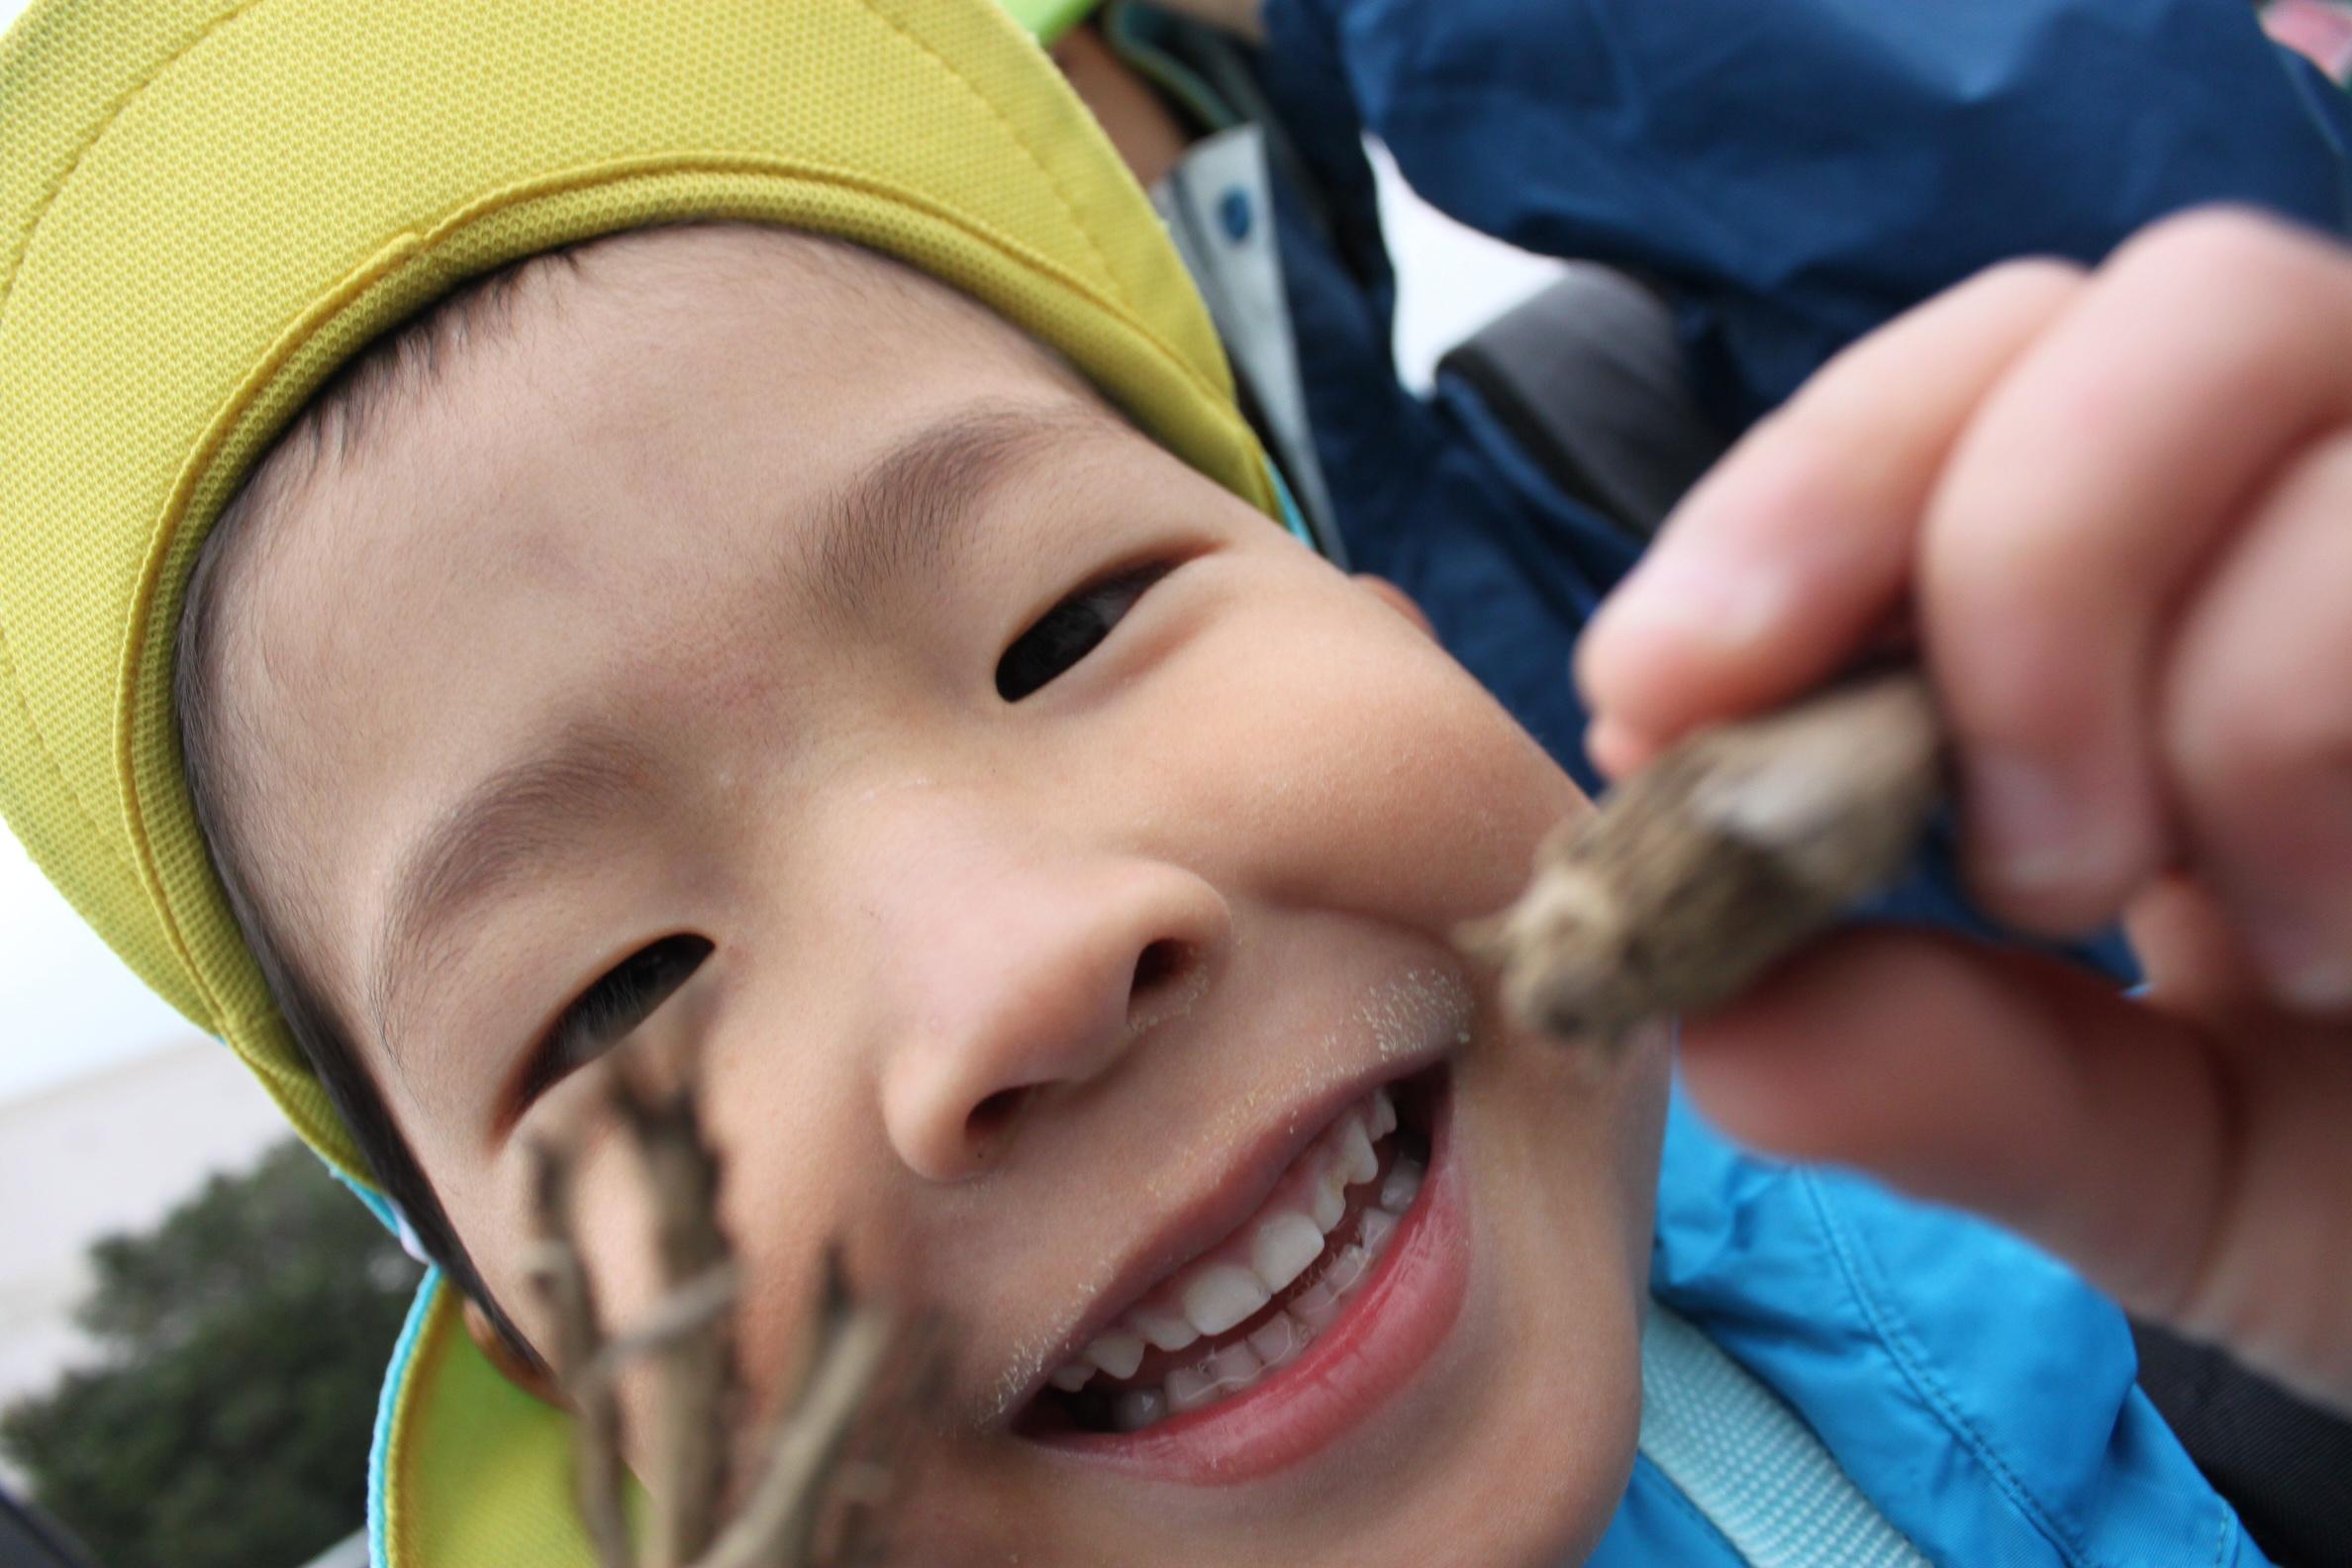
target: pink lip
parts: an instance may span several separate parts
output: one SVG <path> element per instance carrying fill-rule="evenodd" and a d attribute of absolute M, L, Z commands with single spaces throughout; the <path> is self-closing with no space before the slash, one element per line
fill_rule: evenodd
<path fill-rule="evenodd" d="M 1203 1486 L 1238 1484 L 1270 1474 L 1323 1449 L 1360 1424 L 1423 1366 L 1454 1324 L 1468 1288 L 1469 1227 L 1452 1150 L 1450 1085 L 1433 1120 L 1429 1170 L 1421 1200 L 1407 1216 L 1370 1281 L 1298 1360 L 1230 1399 L 1130 1434 L 1057 1433 L 1035 1439 L 1062 1457 L 1140 1478 Z"/>

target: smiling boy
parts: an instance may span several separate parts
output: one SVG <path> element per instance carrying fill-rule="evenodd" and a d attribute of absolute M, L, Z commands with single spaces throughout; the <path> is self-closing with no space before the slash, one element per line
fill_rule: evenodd
<path fill-rule="evenodd" d="M 1032 48 L 984 5 L 839 3 L 735 11 L 178 6 L 102 36 L 87 4 L 41 7 L 9 42 L 23 245 L 0 332 L 12 402 L 10 637 L 25 702 L 5 770 L 11 823 L 136 962 L 253 1060 L 314 1143 L 386 1191 L 499 1339 L 545 1344 L 524 1277 L 524 1151 L 600 1052 L 693 1046 L 744 1275 L 741 1343 L 752 1388 L 778 1388 L 824 1242 L 837 1237 L 861 1283 L 954 1310 L 954 1354 L 903 1544 L 911 1561 L 1508 1563 L 1754 1552 L 1674 1446 L 1660 1390 L 1715 1389 L 1790 1437 L 1856 1559 L 2149 1556 L 2192 1535 L 2260 1560 L 2131 1386 L 2120 1319 L 2023 1247 L 1838 1178 L 1792 1177 L 1678 1126 L 1659 1170 L 1669 1061 L 1658 1038 L 1598 1086 L 1507 1027 L 1445 936 L 1516 892 L 1537 839 L 1584 796 L 1391 586 L 1343 574 L 1293 539 L 1202 319 L 1131 185 Z M 2210 284 L 2203 253 L 2254 258 L 2298 301 L 2337 300 L 2348 264 L 2314 240 L 2213 220 L 2137 246 L 2096 283 L 2041 267 L 1991 274 L 1857 349 L 1724 468 L 1591 649 L 1606 761 L 1823 673 L 1902 596 L 2037 575 L 1914 570 L 1907 539 L 1969 421 L 2046 365 L 2096 362 L 2130 322 Z M 402 1350 L 377 1552 L 400 1563 L 571 1561 L 547 1416 L 471 1360 L 444 1288 Z M 1697 1065 L 1760 1133 L 1950 1184 L 1954 1140 L 1852 1147 L 1890 1093 L 1823 1132 L 1725 1049 Z M 2279 1332 L 2178 1312 L 2331 1394 L 2345 1353 L 2323 1279 L 2283 1293 Z M 590 1256 L 617 1323 L 644 1308 L 621 1170 L 589 1167 Z M 2103 1269 L 2113 1228 L 1987 1184 L 1961 1192 Z M 1971 695 L 1974 639 L 1936 619 L 1930 660 L 1986 736 L 2020 706 Z M 2301 445 L 2252 438 L 2224 447 L 2216 497 L 2291 474 Z M 1689 543 L 1748 530 L 1791 567 L 1715 576 Z M 2265 399 L 2265 433 L 2337 417 L 2316 371 Z M 2014 913 L 2073 930 L 2139 881 L 2103 863 L 2107 883 Z M 2301 363 L 2268 323 L 2216 312 L 2215 338 L 2267 368 Z M 2096 471 L 2047 536 L 2093 547 L 2115 477 Z M 413 87 L 451 36 L 471 43 L 461 110 Z M 2024 1343 L 1977 1344 L 1951 1303 L 1998 1291 Z M 2017 1416 L 2046 1353 L 2070 1382 L 2049 1435 Z M 511 269 L 371 357 L 362 348 L 469 276 Z M 2232 572 L 2224 610 L 2289 596 Z M 1795 497 L 1851 523 L 1822 548 Z M 1920 1408 L 1936 1378 L 1958 1378 L 1960 1417 Z M 2304 613 L 2290 648 L 2322 646 L 2333 623 Z M 1695 1318 L 1751 1369 L 1677 1335 Z M 1879 1039 L 1849 1023 L 1808 1061 Z M 2199 534 L 2217 499 L 2149 537 Z M 243 169 L 191 188 L 156 171 Z M 2314 1165 L 2282 1171 L 2274 1218 Z M 2132 820 L 2132 865 L 2164 830 Z"/>
<path fill-rule="evenodd" d="M 1187 1510 L 1182 1484 L 1285 1476 L 1209 1506 L 1182 1544 L 1344 1541 L 1369 1523 L 1306 1458 L 1402 1387 L 1408 1429 L 1445 1432 L 1463 1508 L 1484 1509 L 1474 1477 L 1528 1452 L 1589 1519 L 1622 1487 L 1622 1447 L 1587 1435 L 1632 1419 L 1635 1314 L 1663 1091 L 1663 1055 L 1595 1096 L 1552 1054 L 1493 1048 L 1498 1028 L 1441 933 L 1512 895 L 1536 840 L 1579 797 L 1537 747 L 1384 592 L 1349 580 L 1128 426 L 1046 352 L 969 301 L 889 261 L 784 232 L 743 226 L 645 231 L 535 267 L 433 384 L 356 434 L 281 444 L 205 557 L 183 645 L 181 712 L 213 735 L 190 758 L 215 854 L 280 973 L 379 1095 L 492 1301 L 547 1343 L 522 1270 L 530 1231 L 526 1151 L 577 1067 L 662 1014 L 695 1039 L 712 1136 L 730 1154 L 722 1215 L 761 1302 L 804 1300 L 828 1236 L 870 1288 L 955 1306 L 948 1403 L 971 1426 L 927 1472 L 926 1505 L 945 1519 L 1020 1518 L 1022 1550 L 1079 1553 L 1105 1529 L 1141 1539 Z M 1377 1316 L 1318 1374 L 1315 1314 L 1269 1312 L 1268 1290 L 1325 1282 L 1400 1159 L 1430 1159 L 1427 1206 L 1406 1202 Z M 1242 1386 L 1260 1350 L 1314 1375 L 1219 1421 L 1112 1445 L 1077 1433 L 1157 1425 Z M 617 1323 L 649 1305 L 623 1225 L 588 1238 Z M 782 1310 L 746 1315 L 742 1350 L 753 1387 L 775 1386 L 798 1320 Z M 1082 1404 L 1046 1383 L 1089 1350 L 1126 1368 Z M 624 1163 L 590 1167 L 587 1211 L 624 1212 Z M 1429 1533 L 1353 1542 L 1358 1560 L 1473 1527 L 1429 1512 Z M 1411 1125 L 1370 1133 L 1374 1092 L 1386 1084 Z M 1474 1241 L 1469 1192 L 1542 1193 L 1484 1213 Z M 1533 1127 L 1503 1113 L 1537 1099 L 1559 1109 Z M 1219 1343 L 1221 1391 L 1188 1382 Z M 1387 1463 L 1426 1474 L 1426 1454 L 1391 1444 Z"/>

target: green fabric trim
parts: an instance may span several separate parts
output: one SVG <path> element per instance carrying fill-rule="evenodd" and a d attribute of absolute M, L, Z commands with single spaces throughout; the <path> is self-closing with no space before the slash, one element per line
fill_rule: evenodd
<path fill-rule="evenodd" d="M 1095 9 L 1101 0 L 1003 0 L 1007 8 L 1017 21 L 1044 46 L 1050 47 Z"/>

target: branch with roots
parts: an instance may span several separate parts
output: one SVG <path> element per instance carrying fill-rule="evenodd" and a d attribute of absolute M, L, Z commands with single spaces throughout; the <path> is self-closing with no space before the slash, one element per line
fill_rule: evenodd
<path fill-rule="evenodd" d="M 631 1165 L 650 1200 L 661 1296 L 649 1314 L 620 1334 L 606 1331 L 580 1244 L 577 1178 L 588 1120 L 531 1146 L 536 1230 L 529 1273 L 551 1327 L 549 1348 L 575 1419 L 578 1508 L 601 1568 L 846 1568 L 883 1561 L 892 1503 L 903 1493 L 910 1428 L 937 1361 L 931 1328 L 850 1293 L 835 1255 L 830 1254 L 794 1383 L 771 1422 L 746 1450 L 732 1439 L 748 1405 L 735 1354 L 736 1262 L 718 1217 L 720 1163 L 705 1134 L 690 1058 L 673 1086 L 655 1087 L 640 1064 L 598 1063 L 595 1091 L 627 1144 Z M 619 1374 L 637 1363 L 651 1363 L 654 1377 L 647 1483 L 653 1506 L 646 1555 L 640 1558 L 625 1515 Z"/>

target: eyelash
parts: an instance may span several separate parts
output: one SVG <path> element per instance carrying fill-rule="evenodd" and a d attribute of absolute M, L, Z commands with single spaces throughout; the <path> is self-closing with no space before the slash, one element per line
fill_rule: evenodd
<path fill-rule="evenodd" d="M 531 1060 L 514 1102 L 526 1108 L 557 1082 L 628 1035 L 682 987 L 715 948 L 706 937 L 682 934 L 666 937 L 638 950 L 600 978 L 559 1016 Z M 1021 635 L 1000 658 L 995 678 L 1000 696 L 1009 703 L 1021 701 L 1074 666 L 1104 640 L 1145 592 L 1173 569 L 1173 562 L 1152 562 L 1118 573 L 1066 597 Z M 1107 600 L 1115 606 L 1107 615 L 1091 609 Z"/>
<path fill-rule="evenodd" d="M 662 938 L 634 953 L 599 979 L 556 1019 L 539 1049 L 534 1052 L 515 1102 L 525 1108 L 568 1074 L 626 1037 L 682 987 L 714 950 L 714 944 L 701 936 L 681 934 Z"/>
<path fill-rule="evenodd" d="M 1160 561 L 1129 568 L 1064 598 L 1013 641 L 999 661 L 994 679 L 1000 696 L 1009 703 L 1021 701 L 1051 682 L 1098 646 L 1149 588 L 1173 569 L 1173 563 Z M 1108 599 L 1117 606 L 1108 616 L 1085 609 Z"/>

